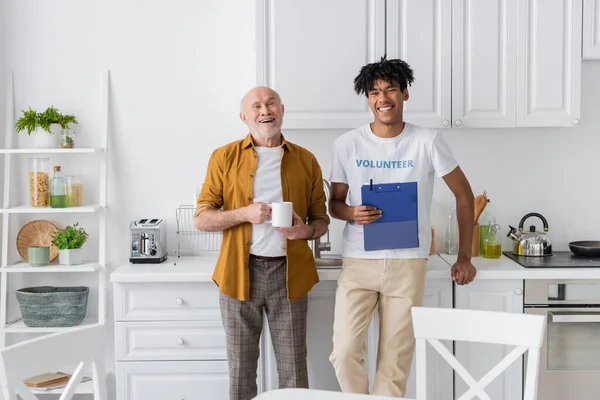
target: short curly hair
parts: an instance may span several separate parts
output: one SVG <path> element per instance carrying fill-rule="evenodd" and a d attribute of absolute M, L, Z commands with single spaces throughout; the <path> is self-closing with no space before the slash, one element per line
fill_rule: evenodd
<path fill-rule="evenodd" d="M 354 89 L 357 94 L 363 94 L 367 96 L 377 80 L 383 80 L 387 82 L 397 82 L 403 92 L 414 80 L 413 71 L 405 61 L 398 59 L 387 60 L 385 54 L 379 62 L 371 63 L 362 67 L 359 73 L 354 80 Z"/>

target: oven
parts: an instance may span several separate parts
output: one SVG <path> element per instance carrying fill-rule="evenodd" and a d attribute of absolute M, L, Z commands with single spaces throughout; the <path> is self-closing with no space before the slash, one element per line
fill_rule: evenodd
<path fill-rule="evenodd" d="M 525 313 L 546 316 L 547 325 L 540 357 L 539 384 L 538 398 L 542 400 L 596 400 L 600 398 L 600 280 L 525 280 Z"/>

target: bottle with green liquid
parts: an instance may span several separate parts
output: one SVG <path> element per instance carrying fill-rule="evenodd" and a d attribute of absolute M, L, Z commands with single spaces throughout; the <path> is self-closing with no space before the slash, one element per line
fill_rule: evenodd
<path fill-rule="evenodd" d="M 486 235 L 483 240 L 482 249 L 481 255 L 485 258 L 491 258 L 493 259 L 500 258 L 502 254 L 502 248 L 501 241 L 499 236 L 499 232 L 500 226 L 494 223 L 495 222 L 490 221 L 488 225 Z"/>
<path fill-rule="evenodd" d="M 64 180 L 61 175 L 61 166 L 54 166 L 54 175 L 50 182 L 50 206 L 53 208 L 67 208 L 67 195 L 66 184 Z"/>

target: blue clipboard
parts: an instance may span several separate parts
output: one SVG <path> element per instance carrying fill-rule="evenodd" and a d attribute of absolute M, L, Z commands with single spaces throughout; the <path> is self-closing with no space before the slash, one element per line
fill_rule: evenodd
<path fill-rule="evenodd" d="M 398 249 L 419 248 L 418 215 L 418 199 L 417 182 L 406 182 L 404 183 L 368 184 L 361 186 L 362 204 L 374 206 L 382 211 L 382 217 L 374 222 L 364 225 L 364 247 L 365 251 Z"/>

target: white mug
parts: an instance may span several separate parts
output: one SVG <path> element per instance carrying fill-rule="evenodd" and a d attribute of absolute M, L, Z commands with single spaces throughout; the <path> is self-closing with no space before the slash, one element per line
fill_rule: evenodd
<path fill-rule="evenodd" d="M 270 203 L 271 213 L 270 220 L 266 221 L 271 223 L 273 227 L 292 227 L 293 205 L 291 202 L 279 202 L 277 203 Z"/>

